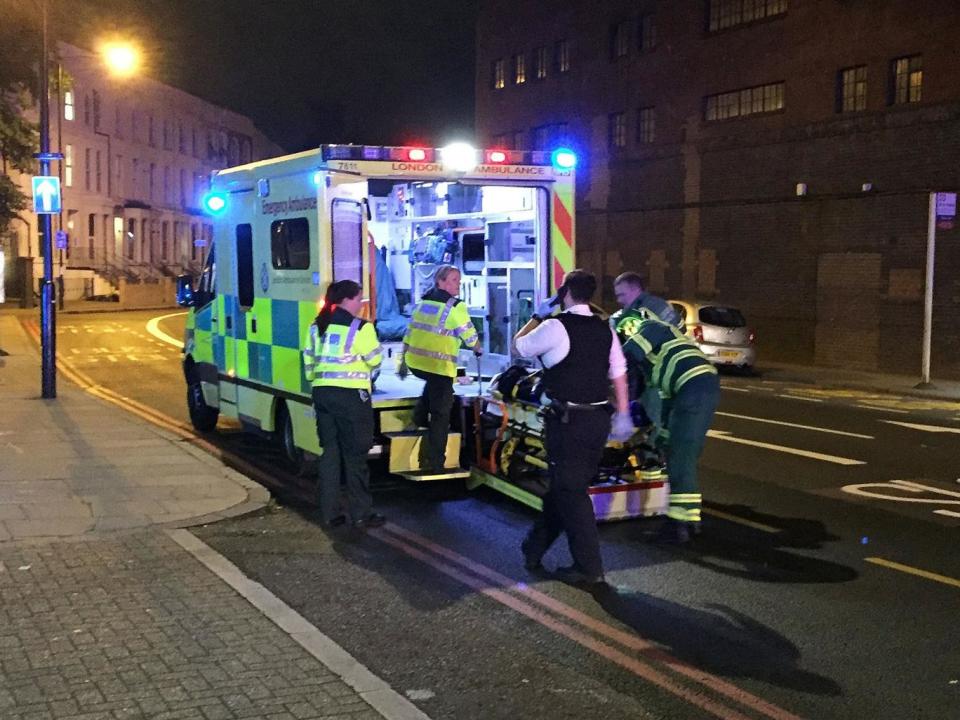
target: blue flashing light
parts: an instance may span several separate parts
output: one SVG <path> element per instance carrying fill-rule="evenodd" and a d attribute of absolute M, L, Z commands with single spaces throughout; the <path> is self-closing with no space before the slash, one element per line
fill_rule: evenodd
<path fill-rule="evenodd" d="M 212 192 L 206 194 L 203 199 L 203 205 L 207 212 L 212 215 L 217 215 L 225 210 L 227 203 L 227 195 L 224 193 L 218 193 Z"/>
<path fill-rule="evenodd" d="M 323 179 L 323 172 L 318 171 L 313 174 L 312 178 L 313 184 L 319 187 Z"/>
<path fill-rule="evenodd" d="M 570 170 L 576 167 L 577 163 L 577 155 L 572 150 L 565 148 L 557 148 L 552 154 L 551 161 L 555 168 L 562 170 Z"/>

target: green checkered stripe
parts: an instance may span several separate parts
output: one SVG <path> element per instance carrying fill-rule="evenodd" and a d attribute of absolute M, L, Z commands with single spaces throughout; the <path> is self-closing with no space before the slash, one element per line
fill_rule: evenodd
<path fill-rule="evenodd" d="M 216 300 L 216 316 L 221 319 L 214 333 L 208 319 L 206 331 L 210 333 L 211 343 L 202 343 L 199 312 L 197 317 L 196 342 L 198 348 L 204 344 L 212 349 L 212 360 L 222 373 L 244 379 L 258 382 L 293 393 L 310 395 L 310 385 L 305 379 L 301 351 L 310 325 L 316 317 L 317 307 L 314 302 L 291 301 L 266 298 L 255 298 L 253 307 L 246 311 L 242 310 L 235 296 L 219 295 Z M 229 335 L 224 319 L 230 317 L 234 330 Z"/>

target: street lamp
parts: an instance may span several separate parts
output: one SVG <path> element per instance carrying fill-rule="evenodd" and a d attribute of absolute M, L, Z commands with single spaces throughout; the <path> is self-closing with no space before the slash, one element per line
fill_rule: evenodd
<path fill-rule="evenodd" d="M 101 54 L 107 67 L 113 75 L 123 78 L 132 76 L 140 66 L 140 54 L 132 44 L 124 42 L 107 42 L 102 45 Z"/>

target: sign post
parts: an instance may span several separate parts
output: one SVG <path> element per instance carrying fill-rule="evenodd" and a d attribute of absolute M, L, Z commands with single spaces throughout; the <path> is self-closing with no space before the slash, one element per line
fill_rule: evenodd
<path fill-rule="evenodd" d="M 935 260 L 936 228 L 952 229 L 956 211 L 957 193 L 943 193 L 931 192 L 929 196 L 926 265 L 924 297 L 924 321 L 922 349 L 921 381 L 917 388 L 930 386 L 933 307 L 933 295 Z"/>

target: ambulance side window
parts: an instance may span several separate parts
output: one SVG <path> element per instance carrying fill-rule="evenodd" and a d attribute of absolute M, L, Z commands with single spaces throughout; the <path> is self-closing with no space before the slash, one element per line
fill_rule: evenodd
<path fill-rule="evenodd" d="M 201 307 L 209 303 L 215 296 L 216 290 L 215 283 L 216 265 L 215 260 L 214 247 L 211 246 L 210 251 L 205 260 L 198 284 L 196 295 L 196 307 Z"/>
<path fill-rule="evenodd" d="M 309 224 L 307 218 L 293 218 L 274 221 L 271 225 L 271 246 L 272 264 L 275 269 L 310 269 L 310 255 Z"/>
<path fill-rule="evenodd" d="M 236 226 L 236 249 L 237 265 L 238 299 L 240 307 L 252 307 L 254 299 L 254 276 L 252 244 L 252 226 L 248 224 L 241 224 Z"/>

